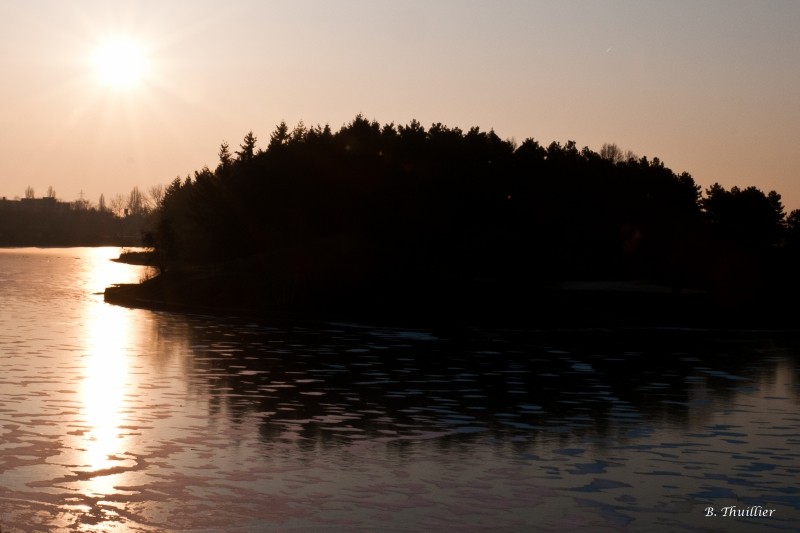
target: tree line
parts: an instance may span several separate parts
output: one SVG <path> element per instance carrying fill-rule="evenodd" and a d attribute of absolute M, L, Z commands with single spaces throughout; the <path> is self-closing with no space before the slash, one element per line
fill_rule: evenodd
<path fill-rule="evenodd" d="M 23 197 L 10 200 L 3 198 L 0 202 L 0 246 L 55 246 L 140 245 L 142 233 L 163 195 L 163 186 L 153 186 L 145 195 L 135 186 L 127 196 L 115 195 L 107 203 L 102 193 L 97 204 L 92 203 L 81 194 L 77 200 L 69 202 L 59 200 L 53 187 L 49 187 L 43 197 L 37 197 L 34 189 L 28 186 Z"/>
<path fill-rule="evenodd" d="M 152 214 L 145 239 L 155 250 L 162 269 L 213 263 L 218 270 L 245 273 L 249 290 L 267 298 L 289 291 L 282 297 L 301 302 L 328 298 L 410 300 L 423 298 L 460 299 L 486 294 L 535 294 L 543 285 L 561 280 L 645 280 L 669 285 L 676 291 L 700 288 L 732 301 L 749 302 L 793 282 L 792 272 L 800 257 L 800 210 L 786 214 L 779 193 L 751 187 L 726 189 L 716 183 L 703 192 L 688 172 L 675 173 L 657 158 L 639 157 L 609 143 L 596 152 L 570 141 L 545 146 L 530 137 L 519 144 L 473 126 L 467 131 L 437 123 L 426 129 L 415 119 L 406 125 L 382 124 L 359 115 L 335 132 L 329 126 L 277 125 L 264 149 L 258 148 L 256 136 L 249 132 L 235 151 L 223 141 L 216 169 L 206 167 L 167 185 Z"/>

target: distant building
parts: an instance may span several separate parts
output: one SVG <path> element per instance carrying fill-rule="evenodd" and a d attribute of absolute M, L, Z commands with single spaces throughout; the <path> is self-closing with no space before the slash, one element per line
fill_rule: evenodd
<path fill-rule="evenodd" d="M 0 202 L 0 211 L 7 212 L 44 213 L 63 211 L 68 210 L 70 206 L 69 202 L 60 202 L 55 198 L 51 197 L 33 198 L 25 198 L 9 200 L 4 196 Z"/>

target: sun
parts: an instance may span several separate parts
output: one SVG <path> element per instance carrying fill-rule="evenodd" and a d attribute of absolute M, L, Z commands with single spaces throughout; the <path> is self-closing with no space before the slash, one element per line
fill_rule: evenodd
<path fill-rule="evenodd" d="M 102 84 L 115 89 L 129 89 L 140 85 L 149 76 L 150 63 L 145 48 L 135 40 L 124 38 L 117 38 L 106 41 L 97 47 L 92 58 L 92 62 L 98 79 Z"/>

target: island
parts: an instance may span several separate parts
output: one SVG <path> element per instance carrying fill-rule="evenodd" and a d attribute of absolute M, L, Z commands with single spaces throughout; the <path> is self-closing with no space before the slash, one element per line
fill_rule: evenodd
<path fill-rule="evenodd" d="M 785 305 L 798 294 L 797 269 L 800 264 L 800 209 L 786 215 L 779 193 L 750 187 L 726 189 L 716 183 L 703 192 L 688 172 L 675 173 L 657 158 L 639 157 L 608 143 L 597 153 L 572 141 L 544 146 L 529 137 L 520 144 L 474 126 L 466 131 L 436 123 L 426 129 L 416 120 L 406 125 L 382 124 L 359 115 L 335 133 L 329 126 L 278 125 L 263 151 L 250 131 L 235 152 L 223 142 L 216 169 L 203 168 L 168 185 L 143 235 L 158 275 L 138 285 L 109 287 L 106 300 L 118 304 L 180 310 L 235 312 L 276 316 L 379 318 L 396 322 L 420 321 L 459 325 L 475 323 L 617 325 L 750 325 L 763 327 L 793 324 Z"/>

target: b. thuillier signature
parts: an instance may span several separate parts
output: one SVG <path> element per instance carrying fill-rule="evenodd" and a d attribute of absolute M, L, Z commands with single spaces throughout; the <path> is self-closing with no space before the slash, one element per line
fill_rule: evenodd
<path fill-rule="evenodd" d="M 719 511 L 719 513 L 715 511 L 714 507 L 705 507 L 705 517 L 714 517 L 718 516 L 727 517 L 771 517 L 775 511 L 775 509 L 767 509 L 757 505 L 742 508 L 734 506 L 730 506 L 722 507 Z"/>

